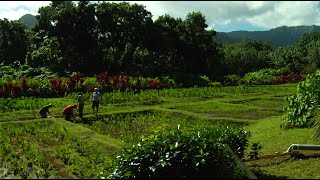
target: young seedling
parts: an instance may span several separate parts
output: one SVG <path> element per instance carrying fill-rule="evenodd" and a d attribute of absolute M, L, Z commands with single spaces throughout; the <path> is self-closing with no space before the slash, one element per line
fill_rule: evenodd
<path fill-rule="evenodd" d="M 251 151 L 250 152 L 248 156 L 249 157 L 251 158 L 249 159 L 259 159 L 259 155 L 262 154 L 260 151 L 262 149 L 262 145 L 261 147 L 260 142 L 256 143 L 252 143 Z"/>

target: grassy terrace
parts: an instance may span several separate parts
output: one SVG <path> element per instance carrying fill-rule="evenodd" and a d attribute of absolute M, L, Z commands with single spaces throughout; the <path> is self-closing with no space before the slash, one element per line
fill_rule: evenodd
<path fill-rule="evenodd" d="M 183 127 L 187 128 L 211 126 L 220 123 L 243 126 L 245 130 L 251 132 L 250 144 L 259 141 L 263 148 L 260 153 L 269 154 L 285 151 L 290 145 L 299 143 L 308 144 L 318 144 L 316 140 L 312 138 L 314 128 L 285 130 L 280 128 L 281 119 L 284 113 L 284 97 L 295 92 L 296 84 L 286 84 L 288 85 L 208 88 L 170 89 L 158 91 L 154 90 L 143 92 L 139 95 L 114 93 L 114 94 L 104 94 L 102 104 L 99 110 L 99 116 L 95 117 L 92 113 L 90 102 L 88 98 L 84 108 L 84 121 L 77 119 L 76 123 L 65 121 L 61 111 L 65 105 L 76 103 L 76 94 L 63 98 L 30 100 L 26 100 L 13 104 L 13 110 L 5 110 L 0 114 L 1 134 L 0 140 L 2 144 L 0 162 L 3 168 L 8 170 L 7 176 L 24 178 L 40 177 L 47 178 L 51 177 L 60 178 L 96 178 L 107 177 L 110 172 L 112 158 L 125 146 L 134 143 L 143 135 L 147 135 L 157 131 L 174 128 L 179 124 Z M 245 163 L 259 178 L 320 178 L 319 159 L 313 158 L 299 160 L 286 157 L 280 157 Z M 50 102 L 53 106 L 51 112 L 55 118 L 41 119 L 38 112 L 41 106 Z"/>

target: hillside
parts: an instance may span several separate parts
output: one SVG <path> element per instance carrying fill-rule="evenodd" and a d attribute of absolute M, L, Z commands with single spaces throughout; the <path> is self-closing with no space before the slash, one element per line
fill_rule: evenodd
<path fill-rule="evenodd" d="M 30 14 L 27 14 L 23 15 L 20 19 L 19 17 L 19 21 L 20 21 L 28 28 L 26 29 L 30 29 L 36 24 L 37 20 L 35 16 Z"/>
<path fill-rule="evenodd" d="M 218 32 L 216 36 L 216 37 L 213 38 L 219 42 L 226 43 L 233 43 L 241 41 L 246 39 L 259 40 L 265 41 L 271 44 L 273 46 L 272 47 L 276 48 L 280 46 L 284 46 L 293 44 L 305 33 L 316 32 L 320 32 L 320 26 L 313 25 L 311 26 L 298 26 L 290 27 L 284 26 L 272 29 L 268 31 L 242 31 L 222 32 Z"/>
<path fill-rule="evenodd" d="M 214 38 L 216 41 L 224 43 L 234 43 L 239 42 L 246 39 L 259 40 L 267 42 L 271 44 L 275 48 L 282 46 L 290 45 L 295 43 L 304 33 L 320 32 L 320 26 L 313 25 L 311 26 L 299 26 L 289 27 L 285 26 L 279 27 L 265 31 L 242 31 L 222 32 L 218 32 Z M 31 29 L 31 27 L 35 25 L 37 21 L 36 17 L 30 14 L 26 14 L 19 19 L 22 23 L 26 25 L 27 29 Z"/>

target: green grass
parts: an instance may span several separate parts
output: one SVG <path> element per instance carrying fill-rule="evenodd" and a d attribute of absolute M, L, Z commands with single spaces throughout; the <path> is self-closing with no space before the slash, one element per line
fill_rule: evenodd
<path fill-rule="evenodd" d="M 202 114 L 209 117 L 217 117 L 236 118 L 240 120 L 245 119 L 250 119 L 254 120 L 281 115 L 283 112 L 282 108 L 283 106 L 276 108 L 267 108 L 267 104 L 268 102 L 263 103 L 263 100 L 259 100 L 262 107 L 251 105 L 246 104 L 243 100 L 239 101 L 239 99 L 237 104 L 231 103 L 221 102 L 218 100 L 209 100 L 207 101 L 190 104 L 176 106 L 170 108 L 174 108 Z"/>
<path fill-rule="evenodd" d="M 260 142 L 263 148 L 260 152 L 264 155 L 271 154 L 278 152 L 280 153 L 286 151 L 291 144 L 319 144 L 319 140 L 313 139 L 314 128 L 295 129 L 291 129 L 285 130 L 280 128 L 281 116 L 278 117 L 267 119 L 262 120 L 254 124 L 249 125 L 243 128 L 252 133 L 252 137 L 250 138 L 250 142 Z M 297 159 L 296 160 L 288 159 L 288 156 L 282 157 L 266 159 L 257 161 L 247 162 L 248 167 L 258 174 L 262 177 L 277 178 L 300 178 L 298 179 L 305 178 L 307 179 L 312 178 L 320 178 L 320 172 L 316 171 L 320 166 L 319 165 L 320 159 L 316 158 L 306 159 L 301 160 Z"/>
<path fill-rule="evenodd" d="M 37 109 L 25 109 L 24 107 L 31 107 L 28 103 L 24 104 L 20 102 L 15 106 L 16 110 L 0 113 L 0 125 L 9 124 L 28 124 L 34 122 L 52 122 L 55 126 L 63 128 L 68 132 L 68 136 L 79 139 L 86 146 L 85 153 L 101 154 L 108 159 L 112 159 L 125 146 L 129 146 L 139 139 L 140 135 L 147 135 L 155 131 L 161 131 L 176 128 L 178 124 L 186 128 L 205 127 L 220 124 L 243 126 L 245 130 L 251 132 L 250 143 L 259 142 L 263 147 L 261 151 L 264 154 L 271 154 L 286 151 L 291 144 L 315 144 L 319 142 L 312 138 L 314 128 L 285 130 L 280 128 L 281 120 L 284 113 L 285 96 L 293 94 L 296 90 L 296 84 L 288 84 L 284 85 L 264 86 L 251 86 L 203 88 L 168 89 L 159 92 L 154 90 L 142 92 L 140 96 L 127 94 L 122 95 L 118 93 L 105 95 L 99 110 L 99 117 L 97 121 L 92 113 L 89 93 L 85 102 L 84 113 L 86 123 L 80 122 L 74 123 L 63 120 L 62 108 L 67 105 L 77 103 L 74 95 L 62 98 L 39 99 Z M 260 178 L 319 178 L 320 174 L 318 171 L 320 164 L 317 158 L 294 160 L 287 157 L 278 157 L 269 159 L 247 162 L 246 165 Z M 55 118 L 40 119 L 38 106 L 52 102 L 53 106 L 50 111 Z M 109 171 L 108 162 L 104 170 L 104 176 L 108 175 Z M 77 177 L 82 176 L 74 171 L 73 175 Z M 69 172 L 73 172 L 71 167 L 66 166 Z M 148 102 L 148 96 L 153 98 Z M 251 150 L 246 150 L 247 155 Z"/>

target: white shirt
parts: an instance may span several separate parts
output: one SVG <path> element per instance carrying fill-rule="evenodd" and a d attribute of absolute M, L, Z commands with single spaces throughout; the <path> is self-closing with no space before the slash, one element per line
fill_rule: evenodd
<path fill-rule="evenodd" d="M 99 97 L 102 95 L 98 92 L 93 92 L 92 97 L 93 95 L 93 101 L 99 101 Z"/>

